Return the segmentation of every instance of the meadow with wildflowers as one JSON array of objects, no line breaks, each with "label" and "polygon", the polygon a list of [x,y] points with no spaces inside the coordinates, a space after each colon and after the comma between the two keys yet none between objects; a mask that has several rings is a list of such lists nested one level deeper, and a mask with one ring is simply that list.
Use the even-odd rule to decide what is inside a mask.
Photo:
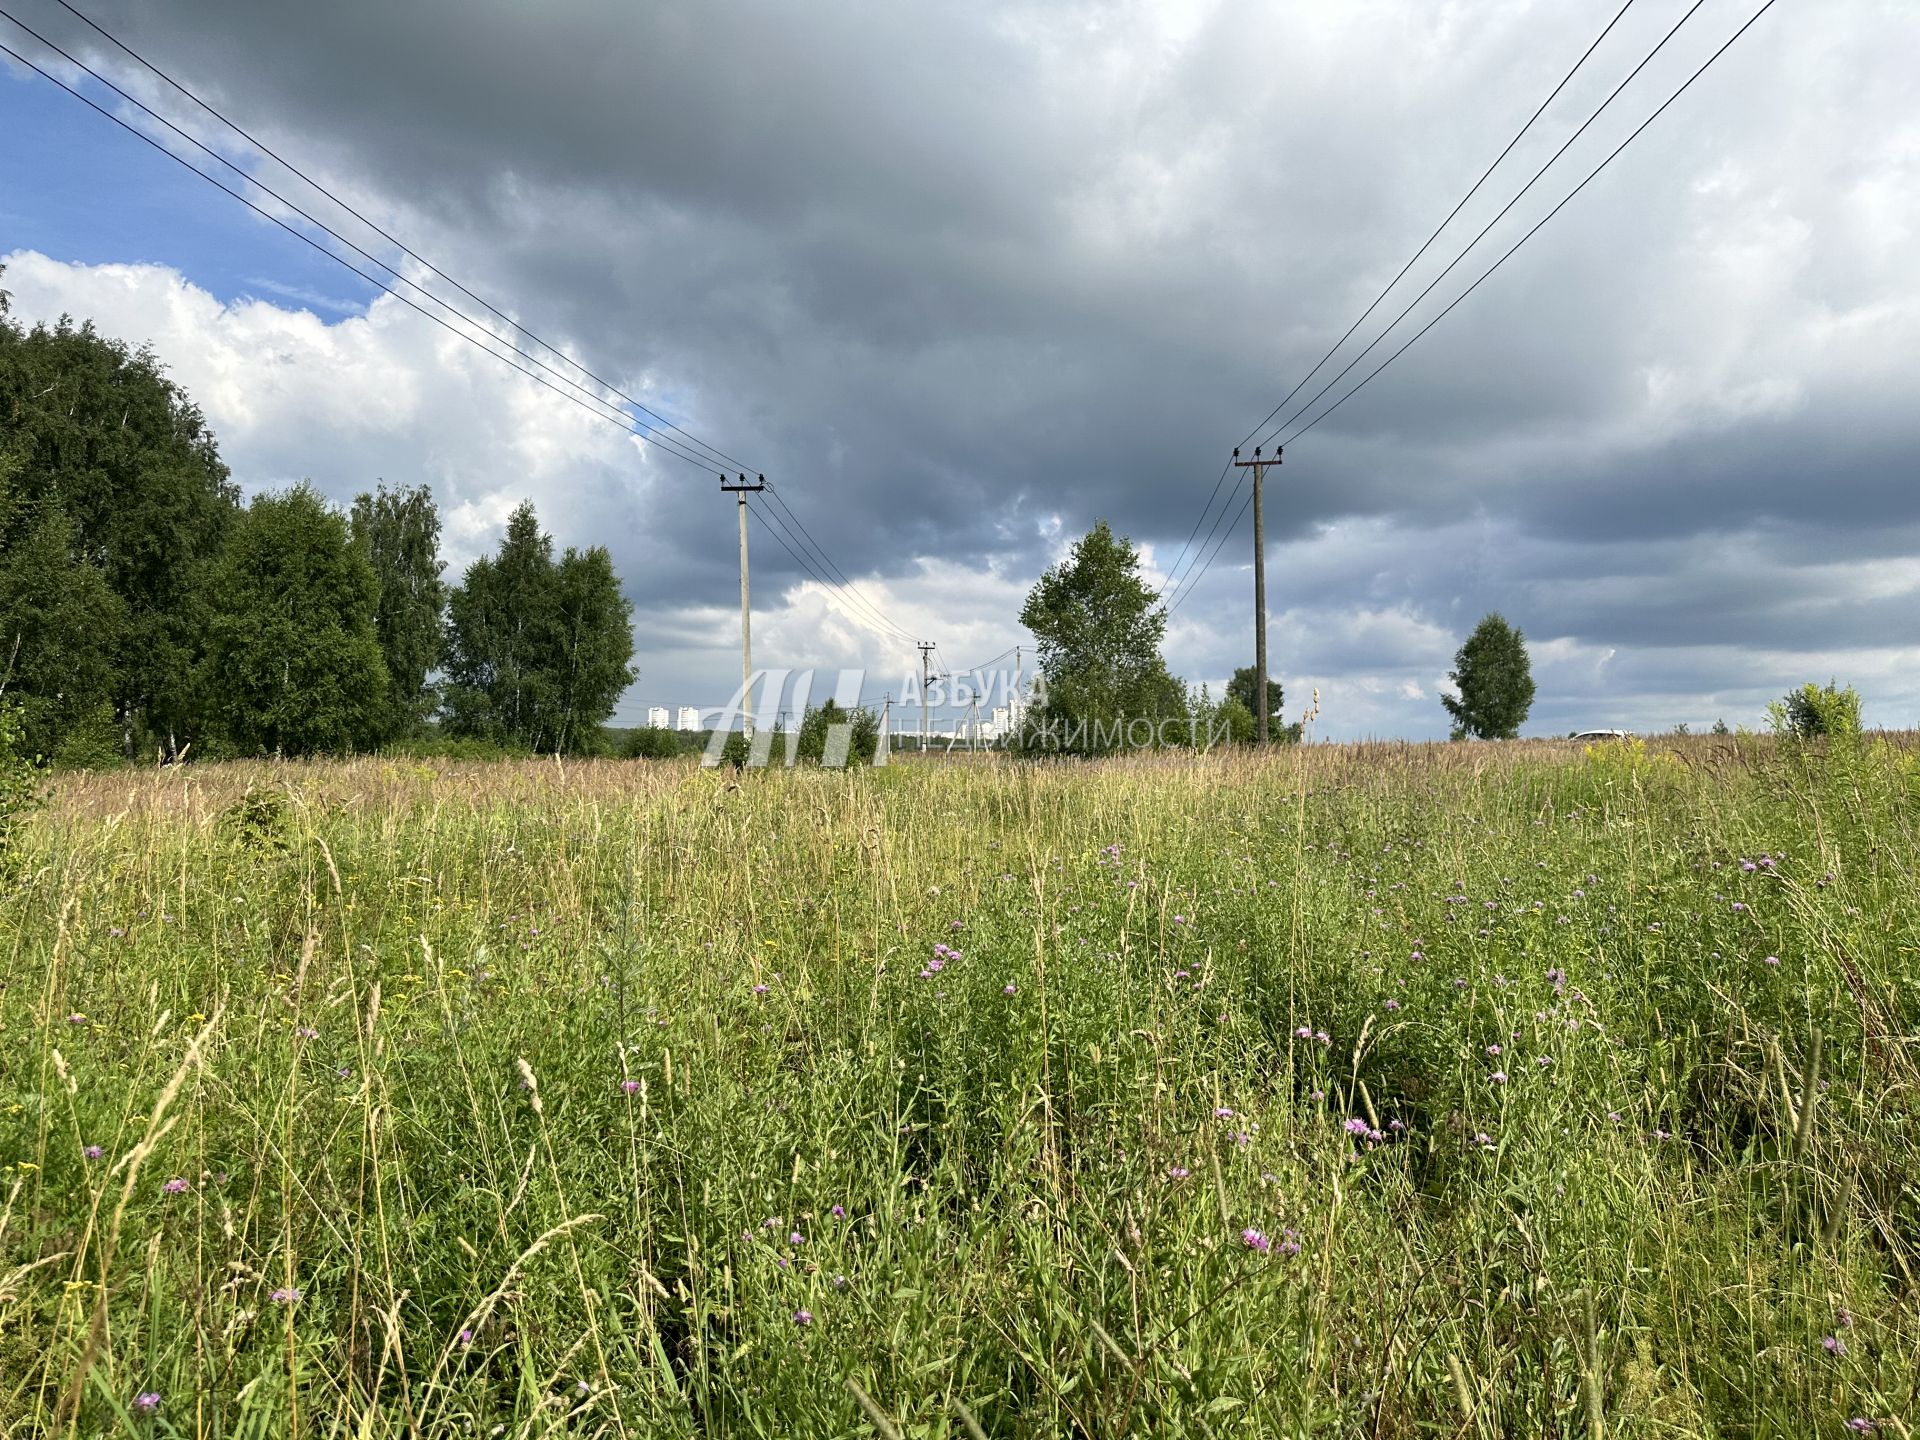
[{"label": "meadow with wildflowers", "polygon": [[9,838],[0,919],[0,1424],[7,1434],[173,1436],[1902,1436],[1920,1422],[1920,890],[1920,768],[1902,736],[1813,750],[1742,738],[1617,745],[1320,746],[1071,765],[982,762],[732,774],[668,762],[225,765],[64,777]]}]

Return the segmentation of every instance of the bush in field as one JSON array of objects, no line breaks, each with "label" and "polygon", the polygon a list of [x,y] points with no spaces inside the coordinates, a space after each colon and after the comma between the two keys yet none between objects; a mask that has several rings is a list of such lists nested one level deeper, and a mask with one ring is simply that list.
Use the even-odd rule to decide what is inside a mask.
[{"label": "bush in field", "polygon": [[1823,688],[1810,681],[1768,706],[1769,721],[1775,733],[1800,739],[1853,736],[1860,732],[1860,697],[1852,687],[1840,688],[1832,681]]},{"label": "bush in field", "polygon": [[877,748],[877,720],[871,712],[864,710],[847,711],[830,698],[821,706],[808,709],[800,726],[797,751],[799,759],[817,762],[823,761],[832,727],[843,724],[850,727],[849,745],[845,759],[846,764],[871,763]]},{"label": "bush in field", "polygon": [[629,731],[622,744],[620,754],[627,759],[674,759],[683,752],[676,732],[662,727],[648,726]]}]

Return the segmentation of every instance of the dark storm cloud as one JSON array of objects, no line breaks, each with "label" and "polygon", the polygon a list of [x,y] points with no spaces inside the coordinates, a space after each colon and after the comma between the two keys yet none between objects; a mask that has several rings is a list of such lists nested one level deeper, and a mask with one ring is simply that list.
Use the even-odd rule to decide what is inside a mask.
[{"label": "dark storm cloud", "polygon": [[[1613,12],[1603,5],[887,5],[337,2],[293,10],[222,0],[100,1],[101,20],[387,217],[422,250],[778,485],[844,571],[913,585],[921,557],[1032,575],[1066,536],[1102,515],[1171,563],[1230,448],[1368,302]],[[1869,593],[1805,567],[1914,555],[1920,518],[1911,376],[1920,338],[1913,256],[1915,157],[1907,90],[1920,43],[1916,16],[1865,4],[1777,8],[1601,179],[1400,362],[1292,448],[1274,486],[1277,610],[1404,614],[1414,628],[1320,626],[1284,664],[1430,689],[1446,666],[1440,642],[1498,603],[1535,637],[1606,652],[1698,647],[1829,653],[1900,644],[1913,593],[1892,571]],[[563,541],[610,543],[633,598],[654,612],[733,603],[732,516],[709,473],[662,458],[639,494],[613,470],[543,506]],[[1711,0],[1618,103],[1422,307],[1321,403],[1341,395],[1550,207],[1747,16],[1750,6]],[[1472,235],[1685,8],[1642,0],[1447,237]],[[1244,650],[1243,531],[1176,627],[1183,673],[1224,675]],[[770,587],[802,578],[800,567],[755,529],[755,573]],[[1423,286],[1454,252],[1443,243],[1410,277]],[[1358,344],[1300,393],[1315,394]]]}]

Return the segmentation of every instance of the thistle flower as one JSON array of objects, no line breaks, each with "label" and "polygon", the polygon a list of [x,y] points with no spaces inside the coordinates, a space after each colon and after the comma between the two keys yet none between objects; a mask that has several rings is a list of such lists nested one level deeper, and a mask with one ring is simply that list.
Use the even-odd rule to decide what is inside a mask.
[{"label": "thistle flower", "polygon": [[299,1288],[287,1287],[274,1289],[269,1298],[275,1304],[291,1305],[297,1303],[302,1297],[302,1292]]},{"label": "thistle flower", "polygon": [[813,1322],[814,1318],[811,1312],[805,1309],[799,1309],[794,1314],[794,1323],[798,1326],[810,1326]]},{"label": "thistle flower", "polygon": [[186,1192],[189,1188],[189,1182],[182,1177],[173,1177],[166,1181],[161,1188],[166,1195],[176,1195]]},{"label": "thistle flower", "polygon": [[102,1158],[104,1153],[103,1147],[96,1144],[86,1146],[83,1152],[85,1158],[89,1160],[96,1160]]},{"label": "thistle flower", "polygon": [[1269,1253],[1271,1249],[1271,1239],[1258,1229],[1249,1227],[1242,1230],[1240,1239],[1245,1246],[1261,1254]]},{"label": "thistle flower", "polygon": [[635,1078],[627,1078],[619,1082],[619,1089],[623,1094],[630,1095],[637,1094],[641,1087],[641,1082]]},{"label": "thistle flower", "polygon": [[132,1403],[133,1409],[143,1415],[150,1414],[157,1409],[162,1400],[159,1392],[139,1392],[134,1398]]}]

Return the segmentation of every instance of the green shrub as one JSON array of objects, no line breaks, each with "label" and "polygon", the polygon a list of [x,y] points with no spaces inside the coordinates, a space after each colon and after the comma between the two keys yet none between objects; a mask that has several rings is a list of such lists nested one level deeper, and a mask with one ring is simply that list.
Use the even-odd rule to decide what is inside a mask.
[{"label": "green shrub", "polygon": [[677,732],[660,727],[648,726],[627,731],[620,747],[620,756],[627,759],[675,759],[683,752]]},{"label": "green shrub", "polygon": [[1840,688],[1832,680],[1824,689],[1810,681],[1768,706],[1769,722],[1777,734],[1800,739],[1853,736],[1860,732],[1860,697],[1852,687]]}]

